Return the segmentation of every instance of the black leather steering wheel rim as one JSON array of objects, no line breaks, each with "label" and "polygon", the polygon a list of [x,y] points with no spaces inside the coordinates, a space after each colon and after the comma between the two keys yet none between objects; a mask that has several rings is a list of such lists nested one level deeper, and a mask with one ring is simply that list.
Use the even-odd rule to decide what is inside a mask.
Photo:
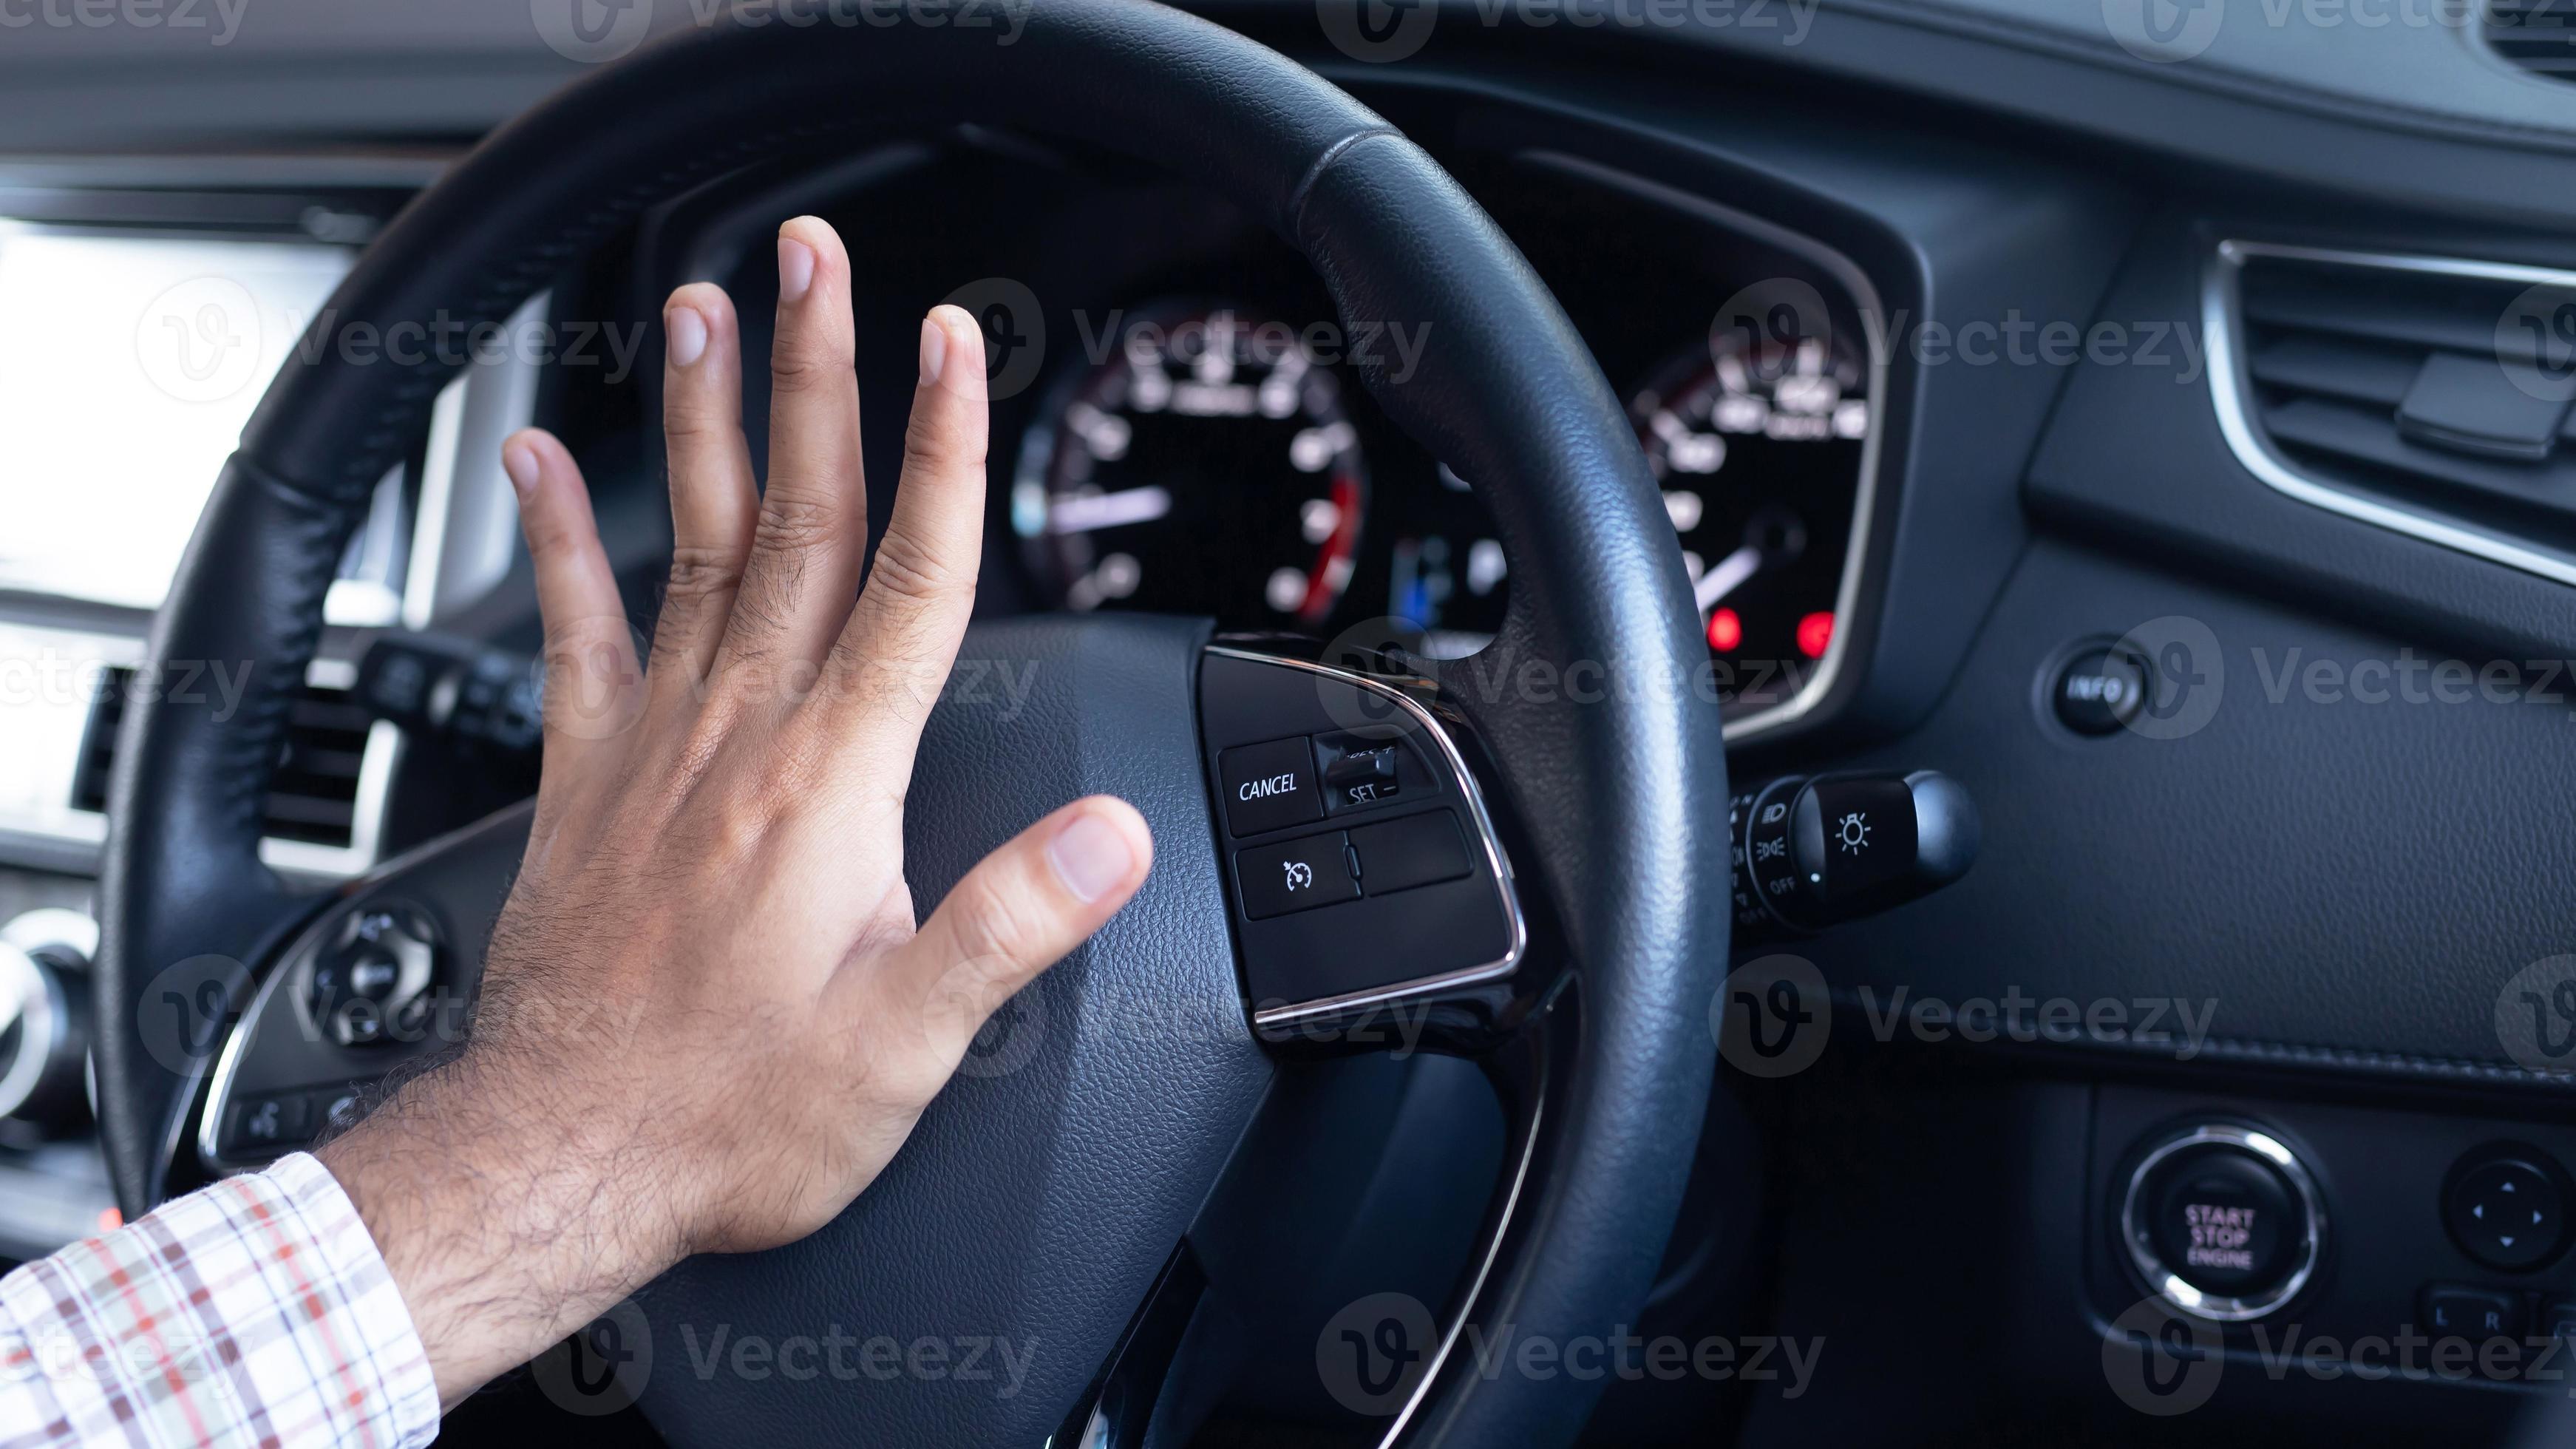
[{"label": "black leather steering wheel rim", "polygon": [[[973,118],[1070,134],[1135,153],[1232,197],[1311,259],[1347,320],[1411,318],[1427,340],[1416,370],[1400,384],[1362,365],[1363,379],[1393,418],[1480,488],[1496,514],[1513,578],[1510,614],[1483,672],[1466,663],[1456,697],[1495,754],[1536,853],[1524,875],[1549,897],[1581,973],[1580,1039],[1563,1068],[1547,1179],[1531,1184],[1517,1247],[1491,1286],[1495,1311],[1528,1335],[1605,1336],[1643,1303],[1681,1198],[1714,1065],[1709,1006],[1725,962],[1728,894],[1722,738],[1675,541],[1626,420],[1579,336],[1506,238],[1428,155],[1345,93],[1252,40],[1145,0],[1042,0],[1014,42],[956,27],[711,27],[665,40],[587,78],[498,132],[396,220],[345,281],[314,328],[499,321],[573,258],[658,200],[787,145],[820,145],[885,124]],[[157,1202],[197,1084],[144,1044],[146,989],[183,961],[263,962],[312,907],[259,863],[261,809],[289,704],[315,649],[330,576],[373,485],[418,432],[452,367],[433,356],[353,367],[320,345],[290,355],[215,490],[150,638],[152,661],[249,660],[249,688],[230,717],[182,699],[139,700],[121,729],[103,877],[97,1060],[102,1132],[120,1201],[133,1214]],[[1415,1423],[1418,1438],[1462,1445],[1571,1442],[1598,1386],[1466,1375]],[[1493,659],[1546,661],[1557,686],[1534,692]]]}]

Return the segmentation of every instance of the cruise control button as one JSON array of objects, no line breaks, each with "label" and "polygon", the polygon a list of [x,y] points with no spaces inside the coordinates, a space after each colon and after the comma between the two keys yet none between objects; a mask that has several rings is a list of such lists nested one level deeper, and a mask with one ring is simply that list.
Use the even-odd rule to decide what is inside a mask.
[{"label": "cruise control button", "polygon": [[1400,792],[1397,746],[1389,742],[1372,749],[1352,750],[1328,757],[1323,772],[1327,809],[1340,810],[1397,798]]},{"label": "cruise control button", "polygon": [[1316,820],[1322,816],[1321,799],[1314,775],[1311,748],[1303,736],[1225,750],[1220,757],[1219,773],[1229,828],[1237,836],[1251,835]]},{"label": "cruise control button", "polygon": [[1334,832],[1240,851],[1236,856],[1236,870],[1246,917],[1257,920],[1355,899],[1361,893],[1347,863],[1345,834]]},{"label": "cruise control button", "polygon": [[1349,838],[1359,863],[1362,885],[1369,895],[1376,896],[1469,875],[1470,862],[1453,813],[1446,809],[1353,829]]}]

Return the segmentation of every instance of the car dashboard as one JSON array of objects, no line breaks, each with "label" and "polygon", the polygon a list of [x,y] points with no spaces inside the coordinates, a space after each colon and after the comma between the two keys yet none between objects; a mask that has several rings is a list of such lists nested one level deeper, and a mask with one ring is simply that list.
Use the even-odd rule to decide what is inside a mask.
[{"label": "car dashboard", "polygon": [[[2377,1431],[2498,1437],[2550,1391],[2536,1370],[2404,1364],[2376,1376],[2264,1371],[2284,1325],[2349,1346],[2474,1311],[2536,1341],[2576,1327],[2576,1257],[2562,1232],[2498,1246],[2474,1214],[2507,1178],[2569,1206],[2576,973],[2569,950],[2565,660],[2576,658],[2576,508],[2566,501],[2576,90],[2516,69],[2485,31],[2415,36],[2420,70],[2277,57],[2233,28],[2192,64],[2135,35],[1984,4],[1850,4],[1804,9],[1796,43],[1745,22],[1585,27],[1462,20],[1400,64],[1276,4],[1209,9],[1319,68],[1414,137],[1479,201],[1558,300],[1630,419],[1680,545],[1741,812],[1787,781],[1941,776],[1983,819],[1975,865],[1924,898],[1825,929],[1747,933],[1724,1002],[1705,1003],[1722,1083],[1649,1326],[1826,1344],[1813,1387],[1729,1373],[1614,1385],[1593,1430],[1599,1443],[2153,1442],[2193,1364],[2223,1365],[2199,1426],[2306,1443]],[[1445,662],[1498,689],[1618,688],[1515,651],[1510,569],[1479,484],[1395,425],[1371,395],[1420,357],[1416,319],[1347,316],[1290,246],[1226,203],[1102,150],[1014,131],[945,124],[762,161],[673,198],[557,275],[455,384],[350,548],[270,811],[268,863],[323,888],[523,796],[532,777],[534,599],[496,449],[511,428],[543,421],[581,458],[634,623],[649,630],[670,550],[659,416],[660,299],[683,281],[721,281],[739,304],[747,357],[768,350],[770,232],[798,212],[831,220],[852,253],[871,523],[886,524],[924,309],[953,301],[985,326],[993,407],[979,617],[1133,609]],[[0,158],[0,295],[34,306],[78,267],[140,249],[95,366],[198,430],[136,428],[127,472],[201,469],[199,491],[99,495],[153,525],[68,577],[12,571],[46,549],[0,539],[0,642],[29,665],[0,707],[0,918],[42,916],[11,942],[76,990],[120,709],[184,526],[265,372],[227,373],[207,317],[250,316],[271,364],[369,234],[480,132],[576,72],[521,41],[517,15],[429,87],[396,85],[381,37],[312,70],[223,156],[185,155],[142,79],[100,80],[91,133],[19,97],[22,156]],[[1340,1085],[1373,1151],[1320,1187],[1319,1280],[1377,1250],[1471,1230],[1483,1194],[1417,1174],[1388,1228],[1378,1161],[1457,1162],[1489,1103],[1431,1062]],[[2224,1160],[2235,1182],[2306,1232],[2259,1286],[2196,1287],[2156,1222],[2170,1167]],[[45,1122],[0,1114],[0,1255],[46,1252],[109,1208],[76,1103]],[[362,660],[386,637],[461,640],[473,732],[397,727],[357,696]],[[0,446],[0,519],[22,540],[80,536],[99,515],[53,494],[65,457]],[[34,438],[65,407],[18,354],[0,366],[0,434]],[[752,369],[745,425],[764,457],[767,378]],[[1711,819],[1754,870],[1758,821]],[[193,1140],[179,1150],[201,1177],[243,1164]],[[2499,355],[2539,392],[2485,386]],[[2397,31],[2335,40],[2389,59]]]}]

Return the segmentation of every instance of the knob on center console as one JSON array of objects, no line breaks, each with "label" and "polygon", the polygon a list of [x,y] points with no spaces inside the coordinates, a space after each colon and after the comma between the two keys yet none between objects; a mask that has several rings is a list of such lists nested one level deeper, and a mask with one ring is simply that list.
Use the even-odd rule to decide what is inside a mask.
[{"label": "knob on center console", "polygon": [[86,1076],[89,1006],[86,971],[96,940],[96,925],[76,911],[50,909],[28,912],[0,928],[0,1116],[43,1135],[59,1135],[85,1127],[91,1119]]},{"label": "knob on center console", "polygon": [[2313,1275],[2322,1246],[2325,1222],[2321,1197],[2307,1168],[2286,1145],[2266,1132],[2233,1124],[2206,1124],[2162,1140],[2143,1156],[2130,1175],[2119,1226],[2130,1257],[2148,1287],[2172,1307],[2205,1319],[2237,1322],[2262,1317],[2295,1297]]}]

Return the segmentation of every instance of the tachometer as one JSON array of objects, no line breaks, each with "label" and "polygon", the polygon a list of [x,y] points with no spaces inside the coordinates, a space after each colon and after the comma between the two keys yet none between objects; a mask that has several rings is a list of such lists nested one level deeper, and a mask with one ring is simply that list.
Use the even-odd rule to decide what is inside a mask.
[{"label": "tachometer", "polygon": [[1707,642],[1719,663],[1717,682],[1722,701],[1745,708],[1769,707],[1794,696],[1829,651],[1871,414],[1866,371],[1850,349],[1818,336],[1764,335],[1725,329],[1661,367],[1631,399],[1631,415],[1682,544]]},{"label": "tachometer", "polygon": [[1012,527],[1068,609],[1116,607],[1212,614],[1232,626],[1314,627],[1326,620],[1350,580],[1367,500],[1367,469],[1333,369],[1314,360],[1293,328],[1233,309],[1163,305],[1112,318],[1111,352],[1060,384],[1023,442],[1011,498]]}]

